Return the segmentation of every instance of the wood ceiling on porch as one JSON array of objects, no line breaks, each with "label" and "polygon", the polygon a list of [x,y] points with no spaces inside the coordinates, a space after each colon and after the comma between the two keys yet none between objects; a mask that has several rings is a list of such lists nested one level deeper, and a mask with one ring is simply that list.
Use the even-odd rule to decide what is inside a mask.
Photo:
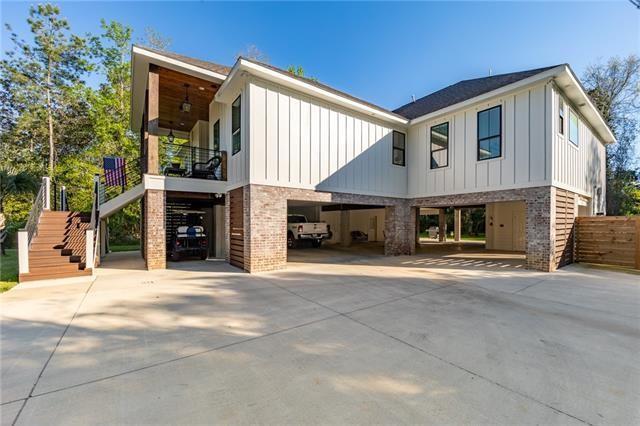
[{"label": "wood ceiling on porch", "polygon": [[[164,68],[158,66],[159,82],[159,127],[189,132],[198,120],[209,120],[209,106],[219,88],[218,84]],[[185,99],[185,84],[189,85],[188,93],[192,111],[188,113],[181,111],[181,106]]]}]

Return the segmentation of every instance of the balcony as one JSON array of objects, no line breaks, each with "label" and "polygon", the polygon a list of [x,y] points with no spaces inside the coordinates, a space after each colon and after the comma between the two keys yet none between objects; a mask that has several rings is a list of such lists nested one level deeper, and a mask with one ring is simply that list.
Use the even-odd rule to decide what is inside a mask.
[{"label": "balcony", "polygon": [[227,153],[224,151],[211,150],[197,147],[186,144],[164,143],[160,145],[160,166],[159,174],[167,176],[223,181],[227,181]]}]

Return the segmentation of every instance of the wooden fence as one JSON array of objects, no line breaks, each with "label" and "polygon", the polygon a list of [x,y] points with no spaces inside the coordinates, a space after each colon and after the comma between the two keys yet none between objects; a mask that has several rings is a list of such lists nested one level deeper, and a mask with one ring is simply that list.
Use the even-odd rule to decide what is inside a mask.
[{"label": "wooden fence", "polygon": [[581,262],[613,265],[640,269],[640,216],[627,217],[615,216],[597,216],[593,217],[576,217],[576,261]]}]

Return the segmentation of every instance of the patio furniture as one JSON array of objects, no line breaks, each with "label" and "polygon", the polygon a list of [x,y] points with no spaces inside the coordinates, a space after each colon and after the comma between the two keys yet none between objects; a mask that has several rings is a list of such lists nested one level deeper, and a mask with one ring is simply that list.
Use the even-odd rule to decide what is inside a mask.
[{"label": "patio furniture", "polygon": [[185,176],[187,172],[186,168],[182,168],[180,164],[181,163],[171,163],[171,165],[164,168],[164,175],[167,176],[176,176],[183,177]]},{"label": "patio furniture", "polygon": [[217,169],[221,165],[222,161],[222,155],[216,154],[207,161],[205,162],[199,162],[193,163],[192,168],[191,177],[195,178],[206,179],[210,179],[217,180],[219,179],[216,173]]}]

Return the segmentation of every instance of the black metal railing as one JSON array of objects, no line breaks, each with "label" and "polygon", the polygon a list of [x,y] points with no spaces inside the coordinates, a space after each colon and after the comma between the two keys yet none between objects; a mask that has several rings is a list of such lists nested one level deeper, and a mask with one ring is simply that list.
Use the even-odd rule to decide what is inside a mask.
[{"label": "black metal railing", "polygon": [[100,182],[98,190],[98,199],[100,205],[112,199],[139,184],[142,183],[142,170],[146,160],[144,157],[133,160],[126,160],[123,166],[112,170],[104,171],[99,177]]},{"label": "black metal railing", "polygon": [[226,166],[227,156],[225,151],[219,151],[201,148],[184,144],[163,143],[161,146],[160,161],[160,173],[166,176],[172,176],[225,181],[227,180],[226,171]]},{"label": "black metal railing", "polygon": [[46,189],[44,179],[41,185],[35,198],[28,218],[24,228],[27,232],[28,238],[28,243],[30,244],[33,238],[37,233],[38,223],[42,212],[45,206]]}]

